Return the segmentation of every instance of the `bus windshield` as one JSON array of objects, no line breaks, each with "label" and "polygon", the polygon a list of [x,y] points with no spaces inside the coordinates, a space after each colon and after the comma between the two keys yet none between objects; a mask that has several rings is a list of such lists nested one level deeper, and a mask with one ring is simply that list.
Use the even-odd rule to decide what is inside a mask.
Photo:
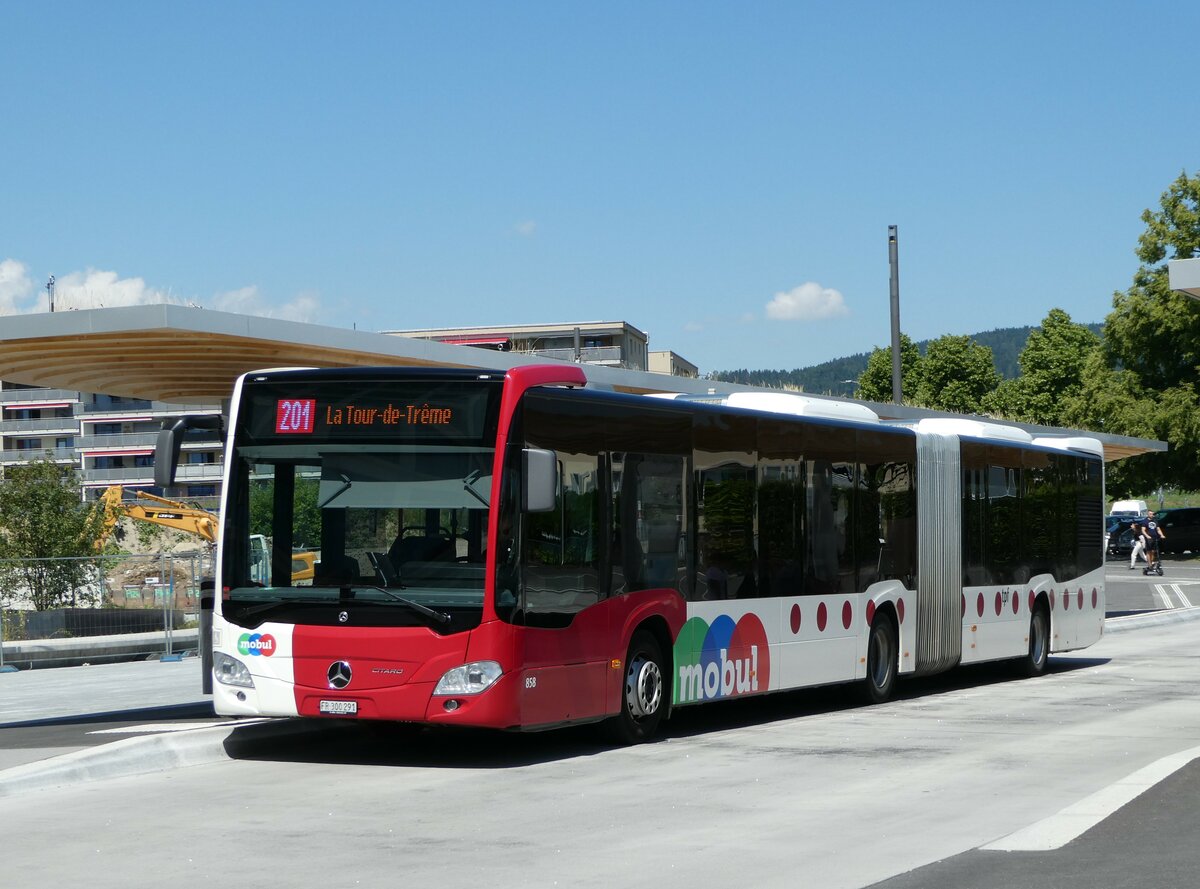
[{"label": "bus windshield", "polygon": [[[326,624],[349,603],[376,609],[370,623],[380,625],[462,626],[463,619],[477,623],[482,611],[487,531],[494,458],[494,425],[488,422],[490,386],[473,392],[460,386],[416,392],[364,390],[360,380],[352,393],[326,383],[303,399],[281,397],[275,384],[244,396],[235,446],[222,535],[222,613],[228,620],[252,627],[266,620]],[[361,418],[403,415],[414,402],[435,419],[439,410],[450,430],[392,424],[385,430]],[[340,408],[344,418],[359,417],[359,425],[331,422]],[[300,431],[280,428],[283,413]]]}]

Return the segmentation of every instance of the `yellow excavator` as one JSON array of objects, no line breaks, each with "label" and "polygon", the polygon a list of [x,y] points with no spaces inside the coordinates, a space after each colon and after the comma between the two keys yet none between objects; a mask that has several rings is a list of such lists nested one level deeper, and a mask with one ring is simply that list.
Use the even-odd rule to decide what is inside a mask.
[{"label": "yellow excavator", "polygon": [[[157,496],[141,490],[135,491],[137,501],[123,501],[123,486],[115,485],[107,488],[97,501],[97,508],[103,510],[104,518],[96,545],[97,550],[102,549],[121,517],[127,516],[134,519],[177,529],[197,536],[210,544],[216,544],[219,534],[219,520],[215,514],[203,509]],[[297,552],[292,555],[292,584],[313,580],[315,565],[315,552]],[[259,582],[265,582],[266,569],[269,562],[269,548],[266,538],[261,535],[252,535],[252,547],[255,567],[264,575]]]},{"label": "yellow excavator", "polygon": [[170,500],[139,490],[135,492],[138,501],[124,502],[123,497],[123,486],[115,485],[107,488],[99,499],[100,508],[104,510],[104,520],[97,546],[102,547],[122,516],[178,529],[195,535],[209,543],[216,543],[219,531],[219,522],[216,514],[176,501]]}]

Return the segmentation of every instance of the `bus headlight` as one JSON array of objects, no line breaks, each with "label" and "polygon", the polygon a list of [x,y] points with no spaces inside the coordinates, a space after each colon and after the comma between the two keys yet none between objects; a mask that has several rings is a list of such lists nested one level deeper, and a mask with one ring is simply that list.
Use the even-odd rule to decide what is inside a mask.
[{"label": "bus headlight", "polygon": [[250,672],[244,663],[237,659],[220,652],[213,652],[213,673],[216,680],[225,685],[239,686],[253,688],[254,684]]},{"label": "bus headlight", "polygon": [[499,663],[492,661],[480,661],[458,666],[446,672],[438,682],[433,692],[434,695],[472,695],[482,692],[491,686],[503,673]]}]

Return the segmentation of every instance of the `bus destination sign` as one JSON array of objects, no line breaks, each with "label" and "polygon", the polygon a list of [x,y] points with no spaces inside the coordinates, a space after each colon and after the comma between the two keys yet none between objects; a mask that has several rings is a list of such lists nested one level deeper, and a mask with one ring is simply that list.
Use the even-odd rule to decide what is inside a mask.
[{"label": "bus destination sign", "polygon": [[253,398],[261,407],[250,412],[251,428],[258,435],[328,439],[456,439],[479,440],[489,420],[489,389],[481,387],[424,387],[424,391],[407,391],[365,390],[359,387],[334,393],[326,390],[290,394],[276,390],[265,405],[258,394]]}]

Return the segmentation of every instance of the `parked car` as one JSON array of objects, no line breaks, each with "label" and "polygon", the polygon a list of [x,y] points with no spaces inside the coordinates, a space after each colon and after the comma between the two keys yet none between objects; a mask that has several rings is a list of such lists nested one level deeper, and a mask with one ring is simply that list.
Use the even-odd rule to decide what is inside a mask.
[{"label": "parked car", "polygon": [[1161,511],[1154,518],[1162,529],[1164,537],[1159,546],[1164,553],[1180,553],[1189,551],[1200,554],[1200,507],[1185,507]]},{"label": "parked car", "polygon": [[1141,518],[1130,516],[1110,516],[1106,518],[1105,537],[1105,552],[1107,557],[1115,558],[1128,557],[1131,553],[1133,544],[1131,527],[1134,521],[1142,522]]}]

